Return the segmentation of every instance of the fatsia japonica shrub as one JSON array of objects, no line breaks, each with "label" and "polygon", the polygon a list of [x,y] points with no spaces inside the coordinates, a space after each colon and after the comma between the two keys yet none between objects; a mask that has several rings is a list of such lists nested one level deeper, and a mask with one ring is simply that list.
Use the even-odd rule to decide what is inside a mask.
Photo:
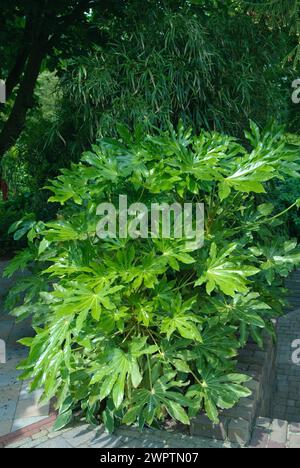
[{"label": "fatsia japonica shrub", "polygon": [[[42,402],[55,396],[60,413],[56,428],[66,425],[78,410],[93,424],[102,421],[110,432],[119,424],[158,425],[170,417],[185,424],[201,410],[215,423],[220,410],[230,408],[250,393],[246,383],[250,378],[236,371],[237,354],[251,336],[262,347],[264,332],[274,333],[273,318],[280,314],[283,303],[282,280],[300,261],[300,252],[296,241],[281,236],[281,215],[267,199],[270,180],[299,177],[298,152],[286,143],[281,132],[261,133],[252,123],[247,150],[233,138],[216,133],[201,133],[198,137],[182,129],[152,136],[142,134],[137,128],[134,134],[119,125],[120,140],[104,139],[83,155],[81,162],[62,172],[49,186],[53,194],[49,201],[62,204],[56,219],[46,224],[41,222],[17,223],[11,229],[17,237],[27,234],[29,247],[17,255],[5,271],[9,277],[18,269],[30,269],[33,275],[26,275],[9,295],[7,302],[17,319],[33,316],[35,336],[20,341],[29,348],[29,356],[21,365],[23,379],[33,379],[32,390],[43,387]],[[151,237],[145,238],[99,238],[96,231],[100,219],[96,209],[102,201],[116,203],[120,194],[127,194],[129,202],[142,202],[149,207],[153,203],[205,203],[205,238],[203,248],[194,248],[183,239],[175,238],[164,239]],[[300,204],[296,199],[291,208]],[[24,303],[17,302],[22,295]]]}]

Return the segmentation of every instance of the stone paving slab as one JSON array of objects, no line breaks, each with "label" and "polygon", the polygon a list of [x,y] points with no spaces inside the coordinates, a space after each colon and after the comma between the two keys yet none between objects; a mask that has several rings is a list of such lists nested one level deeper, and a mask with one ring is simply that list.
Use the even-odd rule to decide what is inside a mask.
[{"label": "stone paving slab", "polygon": [[[40,421],[49,416],[50,404],[39,406],[39,398],[41,395],[41,391],[37,391],[32,394],[29,391],[29,382],[20,382],[18,378],[21,372],[16,370],[16,366],[25,358],[27,351],[25,348],[16,346],[16,342],[8,340],[7,347],[7,362],[0,365],[0,437],[25,427],[29,425]],[[18,327],[18,324],[14,324],[12,330]],[[0,323],[0,338],[1,336],[1,322]],[[29,335],[25,333],[23,336]]]},{"label": "stone paving slab", "polygon": [[2,275],[6,262],[0,262],[0,339],[5,341],[5,363],[0,363],[0,437],[1,437],[44,419],[49,416],[49,404],[40,407],[38,402],[42,392],[37,391],[33,394],[29,394],[29,382],[20,382],[18,378],[22,371],[16,370],[16,366],[27,356],[27,349],[16,342],[26,336],[32,336],[32,329],[29,320],[18,323],[5,312],[3,305],[3,298],[8,289],[13,285],[13,280],[2,279]]},{"label": "stone paving slab", "polygon": [[300,448],[300,425],[296,423],[294,424],[290,424],[286,421],[276,419],[274,420],[263,418],[259,418],[254,431],[249,448]]},{"label": "stone paving slab", "polygon": [[271,417],[290,422],[300,422],[300,363],[293,362],[293,353],[296,349],[292,347],[296,340],[300,340],[300,308],[290,313],[279,319],[277,328],[278,344],[278,348],[276,366],[276,385],[272,407]]},{"label": "stone paving slab", "polygon": [[58,432],[43,430],[38,434],[9,445],[5,448],[91,448],[95,449],[104,448],[202,448],[238,448],[238,445],[227,442],[190,436],[186,434],[181,434],[172,432],[146,429],[142,432],[135,428],[122,427],[112,435],[107,434],[102,426],[94,427],[83,423]]},{"label": "stone paving slab", "polygon": [[107,434],[102,426],[98,427],[91,426],[83,422],[75,424],[59,432],[54,432],[50,429],[42,430],[39,433],[9,445],[5,448],[96,448],[100,449],[113,448],[171,448],[178,449],[183,448],[190,449],[195,448],[199,449],[204,448],[300,448],[300,423],[289,424],[285,421],[263,418],[259,418],[251,440],[250,444],[246,446],[232,443],[225,441],[215,440],[202,437],[193,437],[186,433],[180,433],[176,431],[144,429],[142,432],[137,429],[123,426],[112,435]]}]

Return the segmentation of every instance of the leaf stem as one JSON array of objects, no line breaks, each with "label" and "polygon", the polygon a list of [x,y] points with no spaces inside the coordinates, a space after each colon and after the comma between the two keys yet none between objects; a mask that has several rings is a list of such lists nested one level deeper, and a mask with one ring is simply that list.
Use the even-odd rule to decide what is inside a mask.
[{"label": "leaf stem", "polygon": [[149,371],[149,381],[151,390],[153,389],[152,376],[151,372],[151,368],[149,354],[147,354],[148,369]]},{"label": "leaf stem", "polygon": [[280,213],[269,219],[269,221],[272,221],[280,217],[281,216],[282,216],[288,212],[292,209],[297,205],[297,201],[294,203],[289,207]]}]

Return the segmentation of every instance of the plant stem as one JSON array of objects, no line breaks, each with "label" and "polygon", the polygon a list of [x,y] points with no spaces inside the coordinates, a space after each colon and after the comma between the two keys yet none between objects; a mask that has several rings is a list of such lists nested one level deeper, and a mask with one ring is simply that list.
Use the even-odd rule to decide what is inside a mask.
[{"label": "plant stem", "polygon": [[152,379],[151,368],[149,354],[147,354],[148,369],[149,371],[149,380],[151,391],[153,388]]},{"label": "plant stem", "polygon": [[276,219],[285,214],[295,207],[297,204],[297,202],[294,203],[289,207],[282,212],[269,219],[269,221],[275,220]]}]

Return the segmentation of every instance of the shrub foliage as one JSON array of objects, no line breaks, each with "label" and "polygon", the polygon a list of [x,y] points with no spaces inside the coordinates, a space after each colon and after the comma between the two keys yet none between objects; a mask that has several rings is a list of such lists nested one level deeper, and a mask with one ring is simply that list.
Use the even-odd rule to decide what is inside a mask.
[{"label": "shrub foliage", "polygon": [[[5,271],[9,277],[18,269],[31,268],[33,275],[25,277],[9,295],[7,303],[19,319],[33,315],[36,337],[21,340],[29,349],[29,356],[21,365],[23,379],[33,378],[32,390],[43,386],[43,402],[55,396],[60,413],[56,427],[61,427],[70,421],[74,412],[80,409],[90,423],[102,421],[110,432],[119,424],[156,425],[170,417],[185,424],[202,409],[212,421],[217,421],[219,410],[229,408],[251,393],[245,384],[249,378],[236,372],[236,356],[251,335],[262,347],[264,330],[274,334],[272,319],[280,313],[283,302],[280,277],[285,276],[300,262],[300,251],[296,241],[281,236],[280,214],[268,200],[270,181],[287,177],[299,177],[298,152],[286,142],[280,132],[263,133],[252,123],[247,150],[233,138],[221,134],[202,132],[198,137],[182,128],[153,136],[145,135],[137,128],[133,135],[124,127],[119,126],[120,139],[116,140],[104,139],[83,155],[81,162],[62,172],[50,186],[53,195],[50,200],[63,206],[56,220],[48,223],[15,224],[12,229],[17,237],[27,233],[30,246],[18,254]],[[193,250],[180,239],[98,239],[96,228],[99,218],[96,212],[100,202],[117,201],[119,194],[128,194],[129,201],[146,203],[203,202],[205,206],[205,241],[203,249]],[[21,305],[15,299],[22,294],[25,302]]]}]

